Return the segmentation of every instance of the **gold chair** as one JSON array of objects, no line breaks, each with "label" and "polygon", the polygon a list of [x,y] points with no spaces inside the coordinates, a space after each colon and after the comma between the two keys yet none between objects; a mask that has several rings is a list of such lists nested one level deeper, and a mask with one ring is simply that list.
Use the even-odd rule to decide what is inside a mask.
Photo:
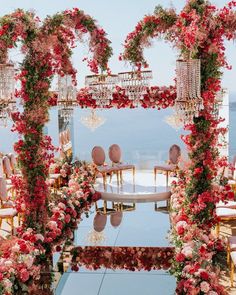
[{"label": "gold chair", "polygon": [[169,159],[167,163],[168,164],[154,166],[154,180],[156,185],[157,173],[159,171],[166,174],[166,186],[168,186],[169,174],[178,170],[178,165],[181,155],[181,150],[179,146],[175,144],[171,146],[169,150]]}]

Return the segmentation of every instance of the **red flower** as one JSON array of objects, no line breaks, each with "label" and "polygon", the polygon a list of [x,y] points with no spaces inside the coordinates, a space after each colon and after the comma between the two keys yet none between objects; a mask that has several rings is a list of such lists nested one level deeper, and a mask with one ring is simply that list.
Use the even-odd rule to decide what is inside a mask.
[{"label": "red flower", "polygon": [[176,261],[179,262],[183,262],[185,259],[185,255],[181,253],[177,253],[175,257]]}]

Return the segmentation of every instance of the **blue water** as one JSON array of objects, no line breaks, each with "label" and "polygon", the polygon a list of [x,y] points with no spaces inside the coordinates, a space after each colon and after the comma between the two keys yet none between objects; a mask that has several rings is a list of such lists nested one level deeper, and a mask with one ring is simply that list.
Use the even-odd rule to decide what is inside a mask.
[{"label": "blue water", "polygon": [[[105,124],[92,132],[81,124],[80,117],[90,112],[87,110],[75,109],[73,119],[73,126],[72,130],[74,146],[74,153],[76,158],[87,160],[91,160],[90,154],[94,145],[101,145],[107,151],[111,144],[116,143],[121,146],[123,153],[123,160],[126,162],[132,162],[138,164],[142,168],[151,168],[155,162],[166,161],[168,149],[173,143],[178,144],[185,150],[184,145],[180,137],[184,132],[183,130],[176,131],[165,122],[165,117],[173,113],[171,109],[163,110],[141,109],[128,109],[116,110],[116,109],[97,111],[98,114],[106,118]],[[12,151],[14,142],[18,139],[17,133],[11,133],[11,124],[9,121],[8,128],[0,128],[0,151],[6,153]],[[229,153],[231,159],[236,153],[236,140],[234,136],[236,129],[236,108],[231,106],[230,113],[230,140]],[[58,145],[58,113],[57,109],[50,110],[50,121],[47,127],[48,134],[52,136],[54,145]]]}]

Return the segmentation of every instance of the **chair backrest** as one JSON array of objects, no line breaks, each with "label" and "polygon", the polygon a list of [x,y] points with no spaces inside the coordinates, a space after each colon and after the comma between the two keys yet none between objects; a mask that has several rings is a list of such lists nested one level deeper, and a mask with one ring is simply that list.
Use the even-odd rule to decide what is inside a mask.
[{"label": "chair backrest", "polygon": [[94,218],[93,225],[95,231],[98,232],[102,232],[105,228],[107,221],[107,215],[101,214],[102,213],[97,213]]},{"label": "chair backrest", "polygon": [[8,156],[8,157],[10,161],[11,170],[15,173],[17,164],[16,158],[14,154],[13,153],[9,153]]},{"label": "chair backrest", "polygon": [[169,158],[170,164],[176,164],[174,165],[178,164],[181,154],[181,150],[179,146],[175,144],[171,146],[169,150]]},{"label": "chair backrest", "polygon": [[112,214],[111,214],[110,218],[110,222],[113,227],[117,227],[121,224],[123,216],[123,212],[122,211],[118,211],[116,212]]},{"label": "chair backrest", "polygon": [[0,200],[2,201],[6,201],[7,199],[7,189],[6,182],[5,178],[1,177],[0,180]]},{"label": "chair backrest", "polygon": [[0,158],[0,177],[3,177],[4,176],[3,165],[3,161],[1,157]]},{"label": "chair backrest", "polygon": [[92,153],[91,153],[94,164],[96,164],[98,166],[102,166],[104,164],[105,160],[105,153],[102,147],[98,146],[96,146],[92,149]]},{"label": "chair backrest", "polygon": [[6,156],[4,156],[3,159],[3,170],[7,178],[10,178],[12,174],[12,172],[9,158]]},{"label": "chair backrest", "polygon": [[110,146],[109,149],[109,156],[110,160],[114,163],[119,163],[121,161],[122,151],[121,153],[121,148],[118,146],[120,145],[114,144]]}]

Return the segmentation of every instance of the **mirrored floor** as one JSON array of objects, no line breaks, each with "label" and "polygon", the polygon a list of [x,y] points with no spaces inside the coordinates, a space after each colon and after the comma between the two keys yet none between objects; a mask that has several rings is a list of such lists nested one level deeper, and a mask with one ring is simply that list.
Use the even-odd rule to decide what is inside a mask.
[{"label": "mirrored floor", "polygon": [[[97,213],[94,206],[88,219],[85,216],[75,232],[74,246],[108,246],[117,247],[121,246],[130,247],[136,246],[147,247],[169,247],[168,233],[170,229],[170,224],[169,215],[167,210],[155,211],[155,203],[139,203],[135,204],[135,209],[130,211],[114,212],[110,212],[106,215]],[[73,272],[69,269],[61,278],[56,290],[56,295],[119,295],[145,295],[152,295],[157,294],[170,295],[175,293],[175,278],[171,276],[164,270],[141,271],[133,272],[125,270],[115,270],[103,268],[95,271],[91,271],[85,268],[81,267],[78,273]],[[146,192],[156,190],[150,179],[151,174],[142,176],[147,178],[150,182],[143,182]],[[163,201],[156,204],[157,207],[165,207],[167,202]],[[141,181],[139,177],[136,181],[137,187],[141,185]],[[98,208],[103,207],[103,201],[98,201]],[[107,207],[113,207],[110,201]],[[127,204],[129,207],[133,204]],[[126,190],[124,185],[123,190]]]}]

